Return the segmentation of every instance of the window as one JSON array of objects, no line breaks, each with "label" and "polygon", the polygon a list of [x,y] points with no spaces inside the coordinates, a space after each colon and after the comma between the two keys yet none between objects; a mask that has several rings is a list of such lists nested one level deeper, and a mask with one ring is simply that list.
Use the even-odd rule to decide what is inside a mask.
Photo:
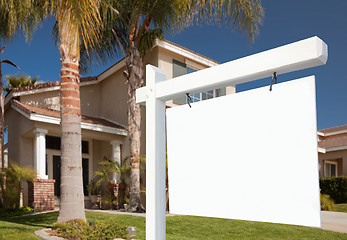
[{"label": "window", "polygon": [[[221,88],[219,89],[211,90],[206,92],[193,94],[190,95],[191,99],[192,102],[196,102],[222,96],[226,95],[226,90],[225,88]],[[180,76],[191,73],[197,71],[197,70],[188,66],[184,63],[178,61],[174,59],[173,62],[173,76],[174,78]],[[188,100],[186,96],[183,97],[178,99],[174,99],[174,102],[178,104],[186,104]]]},{"label": "window", "polygon": [[324,164],[324,177],[334,177],[338,176],[338,163],[335,161],[325,161]]},{"label": "window", "polygon": [[46,148],[49,149],[60,150],[61,148],[61,141],[60,137],[58,137],[50,136],[46,135]]},{"label": "window", "polygon": [[82,153],[87,154],[89,154],[89,141],[86,141],[82,140]]},{"label": "window", "polygon": [[[61,150],[61,138],[59,137],[51,136],[47,135],[46,138],[46,148],[49,149],[57,150]],[[81,143],[82,147],[82,153],[87,154],[89,154],[89,141],[84,141],[83,139]]]}]

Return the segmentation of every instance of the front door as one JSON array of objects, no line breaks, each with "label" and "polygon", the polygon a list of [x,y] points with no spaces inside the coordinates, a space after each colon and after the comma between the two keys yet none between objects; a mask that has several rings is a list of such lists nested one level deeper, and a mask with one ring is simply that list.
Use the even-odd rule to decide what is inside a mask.
[{"label": "front door", "polygon": [[[55,179],[54,190],[55,196],[60,197],[60,193],[61,175],[61,157],[58,155],[53,155],[53,179]],[[89,176],[88,172],[89,166],[89,159],[87,158],[83,158],[82,161],[83,181],[83,185],[84,195],[87,196],[88,196],[88,191],[87,191]]]},{"label": "front door", "polygon": [[53,155],[53,179],[55,180],[54,187],[54,195],[58,197],[60,196],[60,192],[61,174],[61,157],[56,155]]}]

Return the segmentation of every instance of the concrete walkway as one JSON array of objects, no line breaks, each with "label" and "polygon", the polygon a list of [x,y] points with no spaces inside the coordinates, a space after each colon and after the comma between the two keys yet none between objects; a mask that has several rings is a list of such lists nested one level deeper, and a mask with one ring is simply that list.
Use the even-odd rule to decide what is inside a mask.
[{"label": "concrete walkway", "polygon": [[321,213],[322,229],[327,230],[344,233],[347,233],[347,213],[338,212],[322,211]]}]

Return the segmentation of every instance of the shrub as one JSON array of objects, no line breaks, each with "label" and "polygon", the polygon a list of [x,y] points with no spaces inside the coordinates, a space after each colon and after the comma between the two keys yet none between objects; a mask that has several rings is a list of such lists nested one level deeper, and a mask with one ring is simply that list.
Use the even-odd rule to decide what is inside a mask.
[{"label": "shrub", "polygon": [[7,209],[19,209],[19,203],[21,188],[21,182],[27,181],[28,182],[32,182],[34,178],[37,178],[36,174],[34,170],[30,168],[22,168],[15,164],[11,164],[10,168],[0,168],[0,190],[1,192],[0,205],[4,206]]},{"label": "shrub", "polygon": [[96,221],[93,226],[89,226],[89,224],[80,219],[74,219],[63,223],[53,223],[52,225],[55,230],[63,237],[67,239],[82,240],[111,240],[115,238],[122,238],[127,239],[126,227],[118,225],[118,224],[115,220],[111,219],[106,220],[102,221]]},{"label": "shrub", "polygon": [[127,233],[125,229],[126,229],[126,226],[120,226],[116,221],[112,219],[107,219],[109,220],[100,221],[96,221],[94,226],[89,239],[107,240],[111,239],[118,238],[128,239]]},{"label": "shrub", "polygon": [[16,216],[21,216],[27,214],[28,214],[34,211],[34,209],[30,207],[21,207],[18,209],[14,210],[10,210],[2,208],[0,210],[0,218],[4,218]]},{"label": "shrub", "polygon": [[320,178],[320,183],[321,193],[330,195],[330,196],[335,202],[336,203],[346,203],[347,201],[347,177],[331,177],[329,178]]},{"label": "shrub", "polygon": [[321,206],[321,210],[330,211],[336,210],[335,209],[334,202],[330,197],[329,195],[325,194],[320,194],[320,200]]}]

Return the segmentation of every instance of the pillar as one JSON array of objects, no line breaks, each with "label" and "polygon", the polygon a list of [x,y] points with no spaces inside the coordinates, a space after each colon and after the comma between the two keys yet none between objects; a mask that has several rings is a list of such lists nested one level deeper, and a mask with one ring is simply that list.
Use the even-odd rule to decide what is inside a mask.
[{"label": "pillar", "polygon": [[[112,152],[111,156],[112,160],[117,162],[120,163],[121,163],[121,144],[122,142],[115,140],[114,140],[110,142],[110,143],[112,147]],[[114,174],[112,181],[114,184],[119,184],[120,182],[120,176],[118,173]]]},{"label": "pillar", "polygon": [[34,168],[37,172],[37,175],[38,179],[48,179],[48,177],[46,174],[46,135],[48,131],[44,129],[37,128],[33,131],[35,135],[34,140]]}]

